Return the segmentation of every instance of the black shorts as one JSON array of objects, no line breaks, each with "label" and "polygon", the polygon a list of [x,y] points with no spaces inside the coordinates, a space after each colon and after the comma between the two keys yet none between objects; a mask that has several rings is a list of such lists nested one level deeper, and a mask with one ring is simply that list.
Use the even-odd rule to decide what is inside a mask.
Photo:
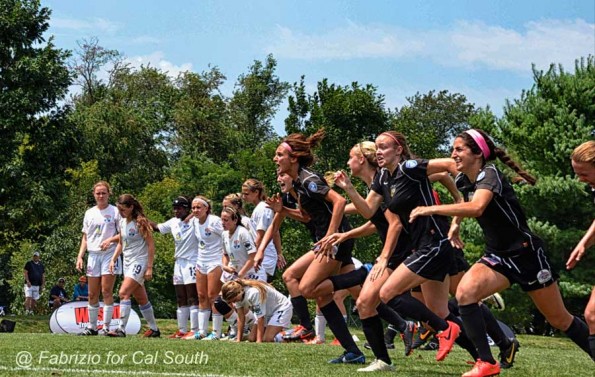
[{"label": "black shorts", "polygon": [[341,267],[348,265],[353,263],[352,256],[352,252],[355,244],[355,240],[349,239],[339,244],[337,252],[333,258],[334,259],[341,262]]},{"label": "black shorts", "polygon": [[444,239],[435,241],[415,251],[403,262],[411,271],[420,276],[429,280],[439,281],[443,281],[448,274],[454,257],[452,247],[448,239]]},{"label": "black shorts", "polygon": [[395,254],[393,253],[389,259],[388,264],[387,262],[387,267],[394,271],[397,267],[405,261],[410,254],[403,254],[405,253]]},{"label": "black shorts", "polygon": [[465,272],[469,269],[470,265],[465,258],[462,249],[452,247],[454,256],[449,272],[449,276],[455,276],[461,272]]},{"label": "black shorts", "polygon": [[502,255],[498,255],[491,253],[486,253],[478,262],[505,276],[509,280],[511,285],[515,283],[519,284],[524,291],[532,291],[546,287],[552,284],[558,280],[559,276],[552,266],[549,262],[545,252],[544,246],[542,240],[534,240],[532,244],[528,242],[526,246],[512,254]]},{"label": "black shorts", "polygon": [[[352,255],[352,251],[354,247],[355,242],[353,239],[349,239],[339,245],[336,249],[336,251],[332,257],[335,260],[341,262],[341,268],[350,264],[353,264]],[[312,251],[316,252],[318,248],[318,245]]]}]

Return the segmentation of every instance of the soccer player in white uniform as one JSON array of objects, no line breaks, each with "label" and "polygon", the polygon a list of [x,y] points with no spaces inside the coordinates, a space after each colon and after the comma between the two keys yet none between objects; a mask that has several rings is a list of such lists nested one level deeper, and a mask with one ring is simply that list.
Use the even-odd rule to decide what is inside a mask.
[{"label": "soccer player in white uniform", "polygon": [[100,291],[103,297],[104,304],[103,311],[103,335],[107,334],[113,314],[113,292],[115,276],[122,274],[122,266],[118,258],[114,267],[114,275],[109,270],[109,264],[119,241],[118,224],[121,218],[117,208],[109,203],[109,197],[112,191],[108,182],[100,181],[93,186],[93,194],[97,205],[86,211],[83,222],[82,237],[76,264],[76,269],[82,272],[85,253],[89,253],[87,260],[86,271],[89,295],[88,309],[89,317],[89,327],[79,334],[89,336],[98,335],[99,299]]},{"label": "soccer player in white uniform", "polygon": [[[194,223],[189,221],[183,221],[188,217],[191,212],[191,200],[183,196],[179,196],[172,203],[174,213],[174,217],[163,223],[159,224],[151,223],[154,231],[158,231],[162,234],[172,234],[175,244],[173,282],[176,294],[178,330],[169,338],[181,338],[188,333],[187,321],[190,317],[191,331],[197,331],[198,327],[198,297],[196,287],[196,272],[195,272],[197,257],[198,243],[194,228]],[[191,311],[194,315],[191,317]]]},{"label": "soccer player in white uniform", "polygon": [[240,214],[241,218],[241,223],[246,229],[250,229],[251,225],[250,224],[250,217],[248,217],[245,210],[243,206],[242,193],[232,193],[225,196],[222,202],[222,206],[223,208],[227,207],[231,207],[236,209],[236,211]]},{"label": "soccer player in white uniform", "polygon": [[[223,244],[222,237],[223,229],[221,220],[218,216],[211,214],[211,206],[207,198],[199,195],[192,200],[192,210],[194,217],[192,221],[198,241],[198,250],[196,268],[196,283],[199,300],[198,317],[198,331],[188,333],[183,339],[202,339],[208,336],[213,339],[217,334],[207,334],[209,317],[210,317],[212,305],[219,294],[221,287]],[[213,314],[213,322],[222,322],[222,316]]]},{"label": "soccer player in white uniform", "polygon": [[[254,239],[256,247],[259,247],[266,231],[271,224],[275,213],[268,207],[265,201],[266,197],[266,193],[263,183],[255,179],[247,179],[242,186],[242,197],[246,202],[256,205],[250,218],[250,231]],[[273,241],[266,246],[264,257],[262,265],[270,279],[273,278],[278,262],[284,266],[285,262],[281,253],[281,241],[279,232],[273,233]]]},{"label": "soccer player in white uniform", "polygon": [[[244,323],[244,314],[246,310],[251,310],[256,315],[257,321],[250,335],[249,340],[259,342],[273,342],[278,333],[289,327],[293,311],[292,305],[288,298],[276,290],[270,285],[264,282],[253,280],[238,279],[233,281],[227,282],[222,286],[222,297],[229,304],[235,306],[238,313],[238,328],[242,328]],[[236,342],[242,342],[242,332],[238,332]]]},{"label": "soccer player in white uniform", "polygon": [[[256,280],[266,281],[267,278],[266,273],[262,268],[259,272],[254,271],[253,262],[256,249],[253,239],[249,231],[245,227],[241,225],[241,218],[239,213],[233,207],[224,207],[221,214],[221,219],[224,231],[222,235],[224,248],[222,281],[225,282],[241,278]],[[217,339],[221,338],[222,322],[223,316],[234,328],[237,324],[237,315],[219,296],[214,302],[213,317],[213,330],[217,337]],[[231,332],[238,332],[235,328]]]},{"label": "soccer player in white uniform", "polygon": [[150,327],[142,336],[147,337],[160,337],[160,332],[157,326],[152,306],[148,299],[144,284],[144,280],[151,281],[153,273],[153,264],[155,251],[151,224],[144,214],[141,204],[130,194],[125,194],[118,197],[117,206],[121,217],[119,228],[121,236],[115,252],[110,262],[109,269],[113,273],[120,254],[124,257],[123,267],[124,279],[119,291],[121,317],[119,327],[114,331],[110,331],[108,335],[114,337],[126,337],[125,331],[131,310],[131,299],[133,295],[139,305],[142,314]]}]

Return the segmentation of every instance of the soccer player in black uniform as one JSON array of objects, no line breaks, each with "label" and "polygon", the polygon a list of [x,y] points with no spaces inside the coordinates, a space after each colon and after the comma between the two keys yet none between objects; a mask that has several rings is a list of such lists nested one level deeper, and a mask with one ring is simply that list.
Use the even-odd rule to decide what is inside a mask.
[{"label": "soccer player in black uniform", "polygon": [[[330,188],[321,175],[309,169],[314,160],[312,148],[318,145],[324,137],[324,130],[322,129],[308,137],[298,133],[287,136],[277,148],[273,160],[277,166],[277,174],[285,173],[292,177],[294,190],[296,192],[300,209],[294,210],[283,208],[283,212],[291,211],[298,212],[304,211],[310,218],[316,230],[316,238],[319,240],[338,231],[347,232],[350,228],[344,216],[345,198]],[[353,241],[347,241],[337,247],[327,244],[308,252],[298,259],[284,274],[284,279],[290,291],[298,292],[298,296],[292,293],[292,304],[298,317],[309,316],[306,298],[315,298],[333,333],[346,351],[330,363],[352,363],[361,364],[365,362],[365,357],[353,340],[341,313],[333,299],[332,293],[327,293],[319,288],[319,284],[339,271],[342,264],[347,265],[351,262]],[[298,289],[294,289],[297,281]]]},{"label": "soccer player in black uniform", "polygon": [[523,211],[511,185],[504,175],[492,164],[487,162],[498,158],[529,183],[534,185],[535,179],[523,170],[481,130],[468,130],[458,135],[454,141],[452,156],[460,173],[455,180],[466,202],[439,206],[420,206],[411,212],[410,221],[413,225],[418,221],[434,215],[455,216],[450,233],[451,241],[462,247],[458,226],[462,217],[476,217],[486,239],[486,249],[483,256],[463,277],[457,290],[457,298],[466,331],[478,350],[479,357],[471,371],[465,373],[462,377],[482,377],[500,374],[500,366],[493,358],[486,336],[485,323],[478,304],[481,299],[517,283],[525,290],[551,325],[563,331],[586,352],[590,353],[588,339],[588,328],[582,320],[573,316],[566,310],[556,281],[558,277],[546,257],[542,240],[533,234],[529,228]]},{"label": "soccer player in black uniform", "polygon": [[[574,150],[571,156],[571,161],[573,169],[577,176],[579,181],[587,183],[589,185],[595,203],[595,141],[591,140],[581,144]],[[577,262],[579,262],[584,255],[587,249],[595,244],[595,219],[586,233],[574,249],[569,258],[566,265],[568,269],[574,268]],[[591,356],[595,361],[595,286],[584,313],[585,318],[589,327],[589,343],[591,352]]]},{"label": "soccer player in black uniform", "polygon": [[[433,218],[430,222],[413,227],[404,222],[416,203],[433,202],[433,197],[427,169],[416,160],[412,160],[404,135],[390,130],[378,136],[376,140],[378,165],[383,168],[371,185],[372,190],[365,199],[355,194],[351,199],[358,210],[364,217],[369,218],[383,205],[387,208],[384,213],[389,225],[381,256],[377,260],[370,274],[370,279],[375,279],[384,274],[391,254],[398,242],[401,232],[406,233],[410,240],[409,250],[415,250],[413,254],[409,254],[389,277],[380,290],[380,298],[398,312],[414,318],[422,318],[440,333],[441,345],[436,357],[438,361],[443,360],[450,351],[460,332],[460,327],[453,320],[448,311],[448,271],[452,257],[452,251],[449,244],[445,242],[448,225],[445,219],[441,219],[442,223],[439,228]],[[428,293],[433,312],[411,297],[408,290],[422,283],[426,283],[424,288]],[[438,160],[432,164],[453,165],[452,161]],[[415,178],[406,174],[417,173]],[[406,163],[408,171],[404,171]]]}]

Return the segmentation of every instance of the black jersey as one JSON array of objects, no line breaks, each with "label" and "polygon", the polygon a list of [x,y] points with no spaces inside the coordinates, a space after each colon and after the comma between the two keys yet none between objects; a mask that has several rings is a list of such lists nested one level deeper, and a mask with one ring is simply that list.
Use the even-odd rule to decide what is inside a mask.
[{"label": "black jersey", "polygon": [[[286,193],[282,195],[282,200],[283,206],[292,209],[298,209],[298,203],[296,199],[289,193]],[[304,225],[308,230],[313,241],[316,242],[316,233],[315,226],[312,220],[311,220],[306,223],[303,223]]]},{"label": "black jersey", "polygon": [[371,188],[375,192],[383,196],[384,203],[388,209],[399,216],[403,226],[403,230],[409,235],[412,249],[432,242],[437,237],[441,239],[447,237],[448,229],[448,222],[445,216],[426,216],[417,218],[413,223],[409,222],[410,213],[418,206],[428,206],[436,204],[432,189],[432,185],[427,176],[427,168],[428,160],[420,159],[411,159],[400,162],[392,175],[385,167],[375,178]]},{"label": "black jersey", "polygon": [[[331,220],[333,207],[331,203],[325,200],[325,197],[331,189],[321,175],[306,168],[299,168],[297,179],[293,183],[293,187],[298,196],[298,202],[301,208],[309,214],[315,231],[315,236],[317,240],[322,239],[326,234]],[[340,232],[345,232],[351,229],[345,217],[344,216],[338,230]]]},{"label": "black jersey", "polygon": [[517,197],[510,183],[502,173],[492,164],[486,164],[480,171],[474,183],[470,181],[466,175],[459,173],[455,180],[457,187],[461,192],[465,201],[471,201],[476,190],[485,189],[493,192],[493,198],[487,206],[481,216],[477,218],[486,240],[486,250],[491,253],[498,254],[513,254],[517,251],[526,247],[528,242],[532,243],[537,237],[531,232]]},{"label": "black jersey", "polygon": [[[375,225],[376,228],[383,245],[386,241],[388,230],[389,225],[384,213],[386,207],[383,202],[381,205],[370,219],[369,219],[371,223]],[[408,254],[411,250],[409,235],[404,228],[401,232],[394,250],[392,256],[404,256]],[[380,175],[380,171],[376,173],[375,178],[376,180],[376,176]]]}]

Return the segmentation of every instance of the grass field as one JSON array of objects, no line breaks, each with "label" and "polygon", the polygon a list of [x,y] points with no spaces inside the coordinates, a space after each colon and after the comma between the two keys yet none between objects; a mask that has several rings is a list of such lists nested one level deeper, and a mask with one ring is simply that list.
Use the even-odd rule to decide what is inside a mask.
[{"label": "grass field", "polygon": [[[14,334],[0,334],[0,376],[66,376],[83,375],[114,376],[118,375],[141,376],[293,376],[354,376],[358,367],[353,365],[328,365],[327,360],[341,354],[341,347],[327,345],[231,343],[224,341],[187,341],[167,339],[144,339],[137,335],[118,339],[102,337],[89,338],[66,335],[49,334],[47,317],[10,317],[18,322]],[[521,348],[513,368],[502,372],[501,376],[530,377],[572,377],[595,376],[595,365],[588,356],[566,338],[520,336]],[[402,357],[403,347],[397,343],[397,348],[389,352],[398,371],[393,373],[374,373],[370,375],[386,375],[436,377],[459,376],[470,368],[465,362],[470,359],[464,350],[456,347],[444,362],[438,363],[434,360],[435,353],[431,351],[417,351],[408,358]],[[164,335],[175,331],[175,322],[171,320],[160,320],[159,325]],[[352,329],[354,334],[364,341],[363,335],[360,329]],[[364,350],[369,362],[373,359],[371,351]],[[20,368],[19,363],[29,367]]]}]

